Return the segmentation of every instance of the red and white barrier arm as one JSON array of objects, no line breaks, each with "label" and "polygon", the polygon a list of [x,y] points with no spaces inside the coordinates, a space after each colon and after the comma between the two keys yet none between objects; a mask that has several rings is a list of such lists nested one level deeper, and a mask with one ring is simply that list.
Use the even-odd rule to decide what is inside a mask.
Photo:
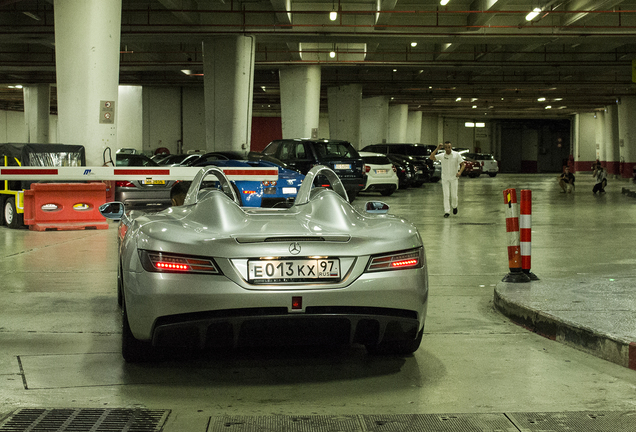
[{"label": "red and white barrier arm", "polygon": [[[69,181],[134,180],[192,180],[197,173],[203,168],[199,167],[0,167],[0,180],[52,181],[59,182]],[[230,180],[273,181],[278,180],[278,169],[274,167],[270,168],[248,167],[220,167]]]}]

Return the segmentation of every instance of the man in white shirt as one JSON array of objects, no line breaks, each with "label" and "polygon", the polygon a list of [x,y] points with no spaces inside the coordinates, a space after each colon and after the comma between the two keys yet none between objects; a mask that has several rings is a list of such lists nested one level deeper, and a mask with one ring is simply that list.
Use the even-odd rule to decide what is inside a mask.
[{"label": "man in white shirt", "polygon": [[442,170],[441,181],[443,190],[444,208],[445,212],[444,217],[449,218],[452,205],[453,214],[457,214],[458,200],[458,180],[465,168],[465,163],[461,155],[457,152],[452,150],[452,145],[450,141],[446,141],[443,145],[445,152],[440,154],[437,152],[443,147],[440,143],[437,148],[433,151],[429,157],[433,161],[437,160],[441,162]]}]

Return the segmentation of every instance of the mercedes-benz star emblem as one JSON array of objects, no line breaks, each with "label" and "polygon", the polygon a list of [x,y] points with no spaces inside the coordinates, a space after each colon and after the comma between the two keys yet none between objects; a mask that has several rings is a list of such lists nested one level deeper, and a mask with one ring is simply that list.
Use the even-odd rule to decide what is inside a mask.
[{"label": "mercedes-benz star emblem", "polygon": [[299,243],[297,242],[293,242],[295,243],[291,243],[289,247],[289,252],[294,255],[296,255],[300,253],[301,249],[301,247]]}]

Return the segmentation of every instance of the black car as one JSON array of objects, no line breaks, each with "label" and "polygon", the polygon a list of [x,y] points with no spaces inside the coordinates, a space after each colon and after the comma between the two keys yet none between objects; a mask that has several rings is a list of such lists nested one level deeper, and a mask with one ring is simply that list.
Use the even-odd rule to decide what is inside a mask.
[{"label": "black car", "polygon": [[415,164],[418,172],[412,186],[420,186],[425,182],[429,181],[433,182],[438,181],[441,177],[441,170],[436,167],[434,162],[429,159],[432,150],[427,145],[412,143],[383,143],[368,145],[361,150],[363,151],[371,151],[401,158]]},{"label": "black car", "polygon": [[305,174],[315,165],[324,165],[334,170],[342,182],[347,192],[350,202],[354,200],[359,191],[366,187],[366,174],[364,170],[364,162],[353,146],[348,141],[319,139],[283,139],[274,141],[267,145],[262,153],[284,162],[291,168]]},{"label": "black car", "polygon": [[405,189],[415,185],[417,174],[418,169],[414,163],[403,158],[397,155],[391,155],[387,155],[387,156],[395,166],[399,181],[399,189]]}]

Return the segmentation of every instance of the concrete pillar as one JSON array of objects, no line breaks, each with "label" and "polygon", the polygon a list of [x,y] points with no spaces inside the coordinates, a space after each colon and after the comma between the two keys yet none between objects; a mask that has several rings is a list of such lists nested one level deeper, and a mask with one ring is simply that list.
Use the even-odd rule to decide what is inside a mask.
[{"label": "concrete pillar", "polygon": [[617,105],[608,105],[606,109],[604,117],[605,122],[604,129],[604,139],[602,143],[603,149],[601,160],[605,162],[606,168],[609,175],[618,175],[620,171],[619,156],[619,148],[618,109]]},{"label": "concrete pillar", "polygon": [[633,169],[636,164],[636,124],[633,120],[636,116],[636,97],[631,96],[621,98],[618,108],[619,142],[619,169],[620,175],[624,178],[631,178],[633,175]]},{"label": "concrete pillar", "polygon": [[594,114],[594,120],[595,142],[595,160],[605,160],[605,111],[599,111]]},{"label": "concrete pillar", "polygon": [[414,143],[421,143],[422,125],[422,111],[411,111],[413,112],[408,112],[407,121],[406,141]]},{"label": "concrete pillar", "polygon": [[360,118],[362,98],[362,85],[355,84],[338,87],[332,87],[328,89],[329,134],[332,139],[339,139],[348,141],[357,149],[361,149],[360,128]]},{"label": "concrete pillar", "polygon": [[215,151],[230,150],[248,152],[250,147],[254,72],[255,40],[253,36],[228,36],[204,40],[204,84],[206,139],[206,151]]},{"label": "concrete pillar", "polygon": [[104,148],[109,147],[115,152],[118,147],[116,126],[118,97],[121,14],[121,0],[54,0],[55,43],[58,111],[58,142],[65,144],[85,145],[87,166],[102,165]]},{"label": "concrete pillar", "polygon": [[[282,132],[283,138],[306,138],[311,137],[318,138],[318,133],[320,121],[320,96],[321,74],[320,66],[313,65],[309,66],[289,67],[280,68],[280,88]],[[337,137],[331,135],[332,139]]]},{"label": "concrete pillar", "polygon": [[24,101],[25,120],[27,127],[28,139],[26,140],[30,143],[38,143],[49,144],[49,138],[50,99],[50,84],[37,84],[35,85],[28,85],[23,87]]},{"label": "concrete pillar", "polygon": [[361,104],[360,129],[362,147],[367,145],[388,142],[389,106],[389,97],[385,96],[379,96],[363,99]]},{"label": "concrete pillar", "polygon": [[394,105],[389,107],[389,142],[398,143],[402,143],[406,142],[406,136],[408,112],[408,105],[404,104]]}]

